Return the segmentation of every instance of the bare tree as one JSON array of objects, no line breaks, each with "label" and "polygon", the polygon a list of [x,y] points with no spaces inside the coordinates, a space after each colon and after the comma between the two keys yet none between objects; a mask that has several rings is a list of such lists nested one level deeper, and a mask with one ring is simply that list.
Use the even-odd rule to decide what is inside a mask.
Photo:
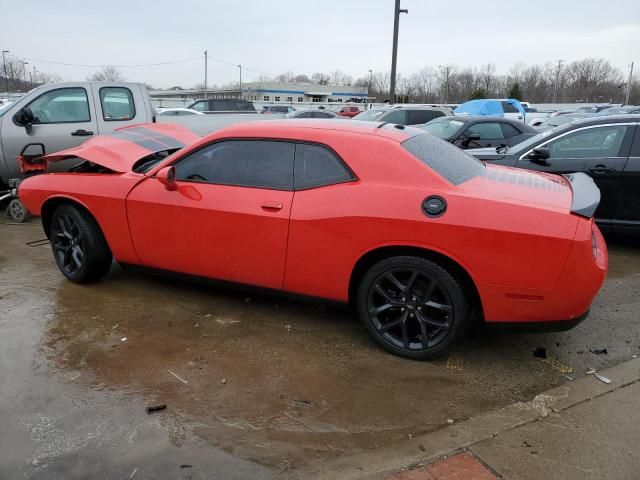
[{"label": "bare tree", "polygon": [[311,80],[308,75],[304,74],[299,74],[295,76],[294,81],[296,83],[311,83]]},{"label": "bare tree", "polygon": [[101,69],[95,72],[86,79],[92,81],[106,81],[113,82],[124,81],[125,79],[124,75],[115,67],[108,66]]},{"label": "bare tree", "polygon": [[311,76],[312,83],[320,85],[327,85],[329,84],[331,80],[331,76],[323,73],[317,72]]}]

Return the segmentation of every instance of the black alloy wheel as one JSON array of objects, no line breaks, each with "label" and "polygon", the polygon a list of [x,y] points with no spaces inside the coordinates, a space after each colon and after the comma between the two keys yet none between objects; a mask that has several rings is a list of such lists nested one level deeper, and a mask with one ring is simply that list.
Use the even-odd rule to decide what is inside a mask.
[{"label": "black alloy wheel", "polygon": [[443,353],[466,323],[469,315],[467,303],[464,292],[454,277],[438,265],[425,259],[417,257],[394,257],[380,262],[370,269],[363,279],[359,294],[359,308],[361,318],[376,341],[387,350],[398,355],[416,359],[431,359]]},{"label": "black alloy wheel", "polygon": [[84,283],[99,280],[109,271],[112,261],[112,255],[100,228],[95,220],[85,211],[71,204],[63,204],[54,211],[50,225],[49,236],[55,260],[62,274],[68,279],[77,283]]}]

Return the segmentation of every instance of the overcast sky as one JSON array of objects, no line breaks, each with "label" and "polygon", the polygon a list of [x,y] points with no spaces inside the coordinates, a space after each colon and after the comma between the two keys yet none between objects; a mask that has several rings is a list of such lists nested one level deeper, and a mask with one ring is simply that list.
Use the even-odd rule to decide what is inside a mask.
[{"label": "overcast sky", "polygon": [[[210,56],[244,66],[243,81],[255,79],[261,72],[275,74],[290,70],[297,73],[329,72],[338,68],[355,78],[368,75],[368,70],[385,71],[390,70],[394,0],[157,0],[146,2],[114,0],[102,1],[33,0],[29,1],[0,0],[0,48],[22,57],[41,70],[61,75],[65,80],[82,80],[97,69],[56,65],[43,61],[96,65],[112,64],[121,65],[146,64],[201,57],[206,48]],[[451,64],[469,66],[494,63],[500,74],[517,62],[540,63],[562,59],[568,62],[588,57],[603,57],[625,72],[632,59],[640,71],[640,0],[548,0],[526,1],[519,0],[479,2],[471,0],[403,0],[402,5],[410,14],[401,16],[398,67],[400,73],[409,74],[427,65]],[[121,69],[127,80],[146,82],[158,87],[177,85],[188,87],[203,81],[203,59],[160,66]],[[220,84],[238,79],[238,67],[210,60],[209,65],[209,83]]]}]

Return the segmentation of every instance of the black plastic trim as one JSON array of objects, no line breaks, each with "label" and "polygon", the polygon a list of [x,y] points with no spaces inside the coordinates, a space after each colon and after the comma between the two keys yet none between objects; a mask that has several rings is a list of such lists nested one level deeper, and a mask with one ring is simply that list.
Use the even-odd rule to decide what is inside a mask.
[{"label": "black plastic trim", "polygon": [[571,212],[584,217],[589,218],[593,217],[601,199],[600,191],[591,177],[581,172],[562,175],[570,182],[573,194],[573,198],[571,208]]},{"label": "black plastic trim", "polygon": [[485,321],[485,326],[492,330],[496,330],[510,332],[524,332],[533,333],[556,332],[561,332],[569,330],[573,328],[583,321],[588,317],[590,311],[588,310],[574,319],[564,320],[533,322],[493,322]]}]

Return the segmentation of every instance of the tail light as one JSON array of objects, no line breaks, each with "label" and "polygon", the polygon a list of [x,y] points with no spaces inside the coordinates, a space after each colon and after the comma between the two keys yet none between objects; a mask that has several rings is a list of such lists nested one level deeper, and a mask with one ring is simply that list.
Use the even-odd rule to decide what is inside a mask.
[{"label": "tail light", "polygon": [[592,247],[593,257],[597,265],[602,268],[607,268],[607,257],[606,244],[602,235],[602,234],[594,222],[592,225]]}]

